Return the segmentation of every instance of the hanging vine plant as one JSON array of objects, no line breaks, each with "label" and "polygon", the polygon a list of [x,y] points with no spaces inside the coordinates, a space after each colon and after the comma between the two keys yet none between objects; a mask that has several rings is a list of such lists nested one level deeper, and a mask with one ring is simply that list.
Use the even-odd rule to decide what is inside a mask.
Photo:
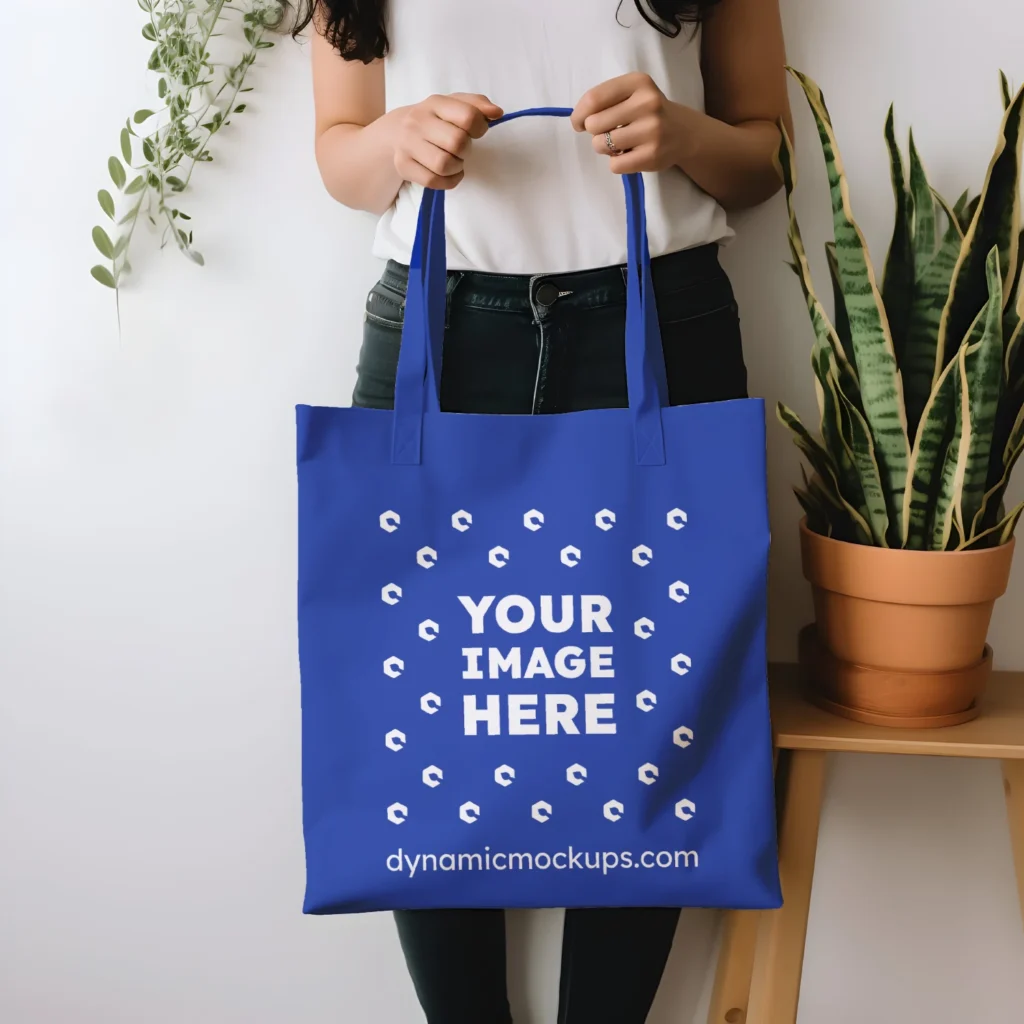
[{"label": "hanging vine plant", "polygon": [[[205,261],[194,245],[191,217],[178,206],[198,165],[212,161],[211,145],[215,136],[247,108],[243,96],[253,90],[247,79],[260,54],[276,45],[267,36],[282,26],[288,4],[276,0],[136,0],[146,19],[141,34],[154,45],[147,66],[157,77],[157,94],[163,106],[159,110],[140,109],[127,119],[120,133],[119,154],[108,158],[108,171],[113,187],[99,190],[97,200],[109,223],[92,229],[93,242],[105,261],[90,268],[94,280],[116,291],[131,268],[129,256],[139,223],[144,219],[159,232],[161,248],[172,242],[184,256],[200,266]],[[233,50],[234,59],[216,59],[210,51]]]}]

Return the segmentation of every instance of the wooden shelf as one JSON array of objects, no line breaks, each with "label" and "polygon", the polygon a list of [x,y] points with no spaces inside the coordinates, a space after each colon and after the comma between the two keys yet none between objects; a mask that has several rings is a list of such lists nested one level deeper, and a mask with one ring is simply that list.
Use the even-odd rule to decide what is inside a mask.
[{"label": "wooden shelf", "polygon": [[780,870],[785,905],[775,912],[731,911],[726,916],[717,974],[708,1019],[709,1024],[796,1024],[821,807],[828,752],[932,755],[1002,760],[1003,782],[1021,911],[1024,918],[1024,672],[993,673],[979,718],[962,725],[932,730],[902,730],[860,724],[822,711],[802,698],[797,666],[778,664],[769,669],[773,727],[776,743]]},{"label": "wooden shelf", "polygon": [[905,730],[866,725],[833,715],[810,704],[801,696],[798,667],[791,664],[775,664],[770,669],[772,723],[776,747],[785,750],[802,750],[967,757],[1024,761],[1024,672],[994,672],[983,700],[981,715],[973,721],[957,726],[931,730]]}]

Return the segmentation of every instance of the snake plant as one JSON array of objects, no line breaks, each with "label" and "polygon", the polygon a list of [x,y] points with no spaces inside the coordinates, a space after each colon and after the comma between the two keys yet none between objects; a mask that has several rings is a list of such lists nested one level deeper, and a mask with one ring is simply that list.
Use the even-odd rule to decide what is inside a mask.
[{"label": "snake plant", "polygon": [[930,185],[911,133],[906,161],[896,140],[892,108],[884,126],[895,195],[895,227],[880,283],[851,209],[849,190],[832,125],[820,88],[805,75],[793,71],[811,107],[825,159],[834,219],[834,241],[826,246],[834,297],[834,316],[830,319],[815,290],[794,207],[795,167],[792,147],[784,128],[778,164],[787,196],[792,266],[801,284],[816,337],[811,359],[820,418],[820,436],[815,436],[788,407],[778,404],[778,418],[792,433],[811,470],[796,493],[813,531],[845,541],[884,547],[939,551],[975,549],[1007,543],[1024,510],[1024,503],[1007,512],[1003,501],[1012,469],[1024,450],[1024,235],[1021,231],[1021,165],[1024,136],[1024,89],[1013,95],[1002,75],[1004,111],[999,140],[980,195],[972,200],[967,192],[951,206]]}]

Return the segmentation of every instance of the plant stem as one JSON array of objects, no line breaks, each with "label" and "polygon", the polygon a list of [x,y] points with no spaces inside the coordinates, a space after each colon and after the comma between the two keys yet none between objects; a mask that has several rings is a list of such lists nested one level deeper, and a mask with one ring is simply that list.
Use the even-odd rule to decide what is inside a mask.
[{"label": "plant stem", "polygon": [[[161,219],[167,224],[160,245],[166,245],[166,230],[171,232],[179,249],[196,263],[203,263],[200,254],[192,249],[191,230],[184,229],[183,222],[189,220],[175,205],[176,196],[188,188],[197,163],[211,160],[209,148],[213,136],[229,122],[248,79],[248,71],[257,61],[259,50],[274,45],[265,41],[272,12],[281,5],[263,0],[139,0],[148,17],[143,35],[154,45],[147,67],[161,76],[162,108],[149,112],[154,127],[149,133],[136,133],[129,118],[127,128],[141,146],[142,167],[134,165],[131,152],[122,166],[118,158],[111,158],[111,175],[123,194],[115,163],[143,176],[136,200],[120,224],[115,245],[120,252],[109,260],[112,282],[119,301],[121,275],[131,268],[127,257],[143,212],[155,228]],[[213,60],[208,50],[211,42],[228,18],[229,10],[239,16],[244,43],[238,61]],[[100,193],[100,205],[107,210],[104,190]],[[103,284],[106,274],[93,273]]]},{"label": "plant stem", "polygon": [[217,21],[219,20],[222,10],[225,5],[226,0],[215,0],[213,7],[214,12],[213,17],[209,19],[209,25],[202,37],[201,48],[202,52],[201,56],[205,56],[205,50]]},{"label": "plant stem", "polygon": [[[130,227],[125,245],[123,249],[120,257],[122,265],[127,255],[135,229],[138,223],[140,211],[143,204],[143,199],[140,195],[138,202],[135,206],[131,220],[129,221]],[[119,283],[120,277],[120,269],[115,272],[115,281]]]},{"label": "plant stem", "polygon": [[[198,149],[199,155],[204,152],[213,136],[226,122],[231,112],[244,84],[245,78],[253,63],[247,63],[245,69],[239,73],[239,79],[226,107],[227,111],[220,125],[216,128],[207,130],[207,134],[202,144]],[[185,187],[187,187],[198,161],[198,157],[192,156],[188,172],[184,180]],[[215,95],[215,99],[219,97],[224,87],[223,85]],[[256,40],[262,40],[262,31]],[[209,106],[213,105],[212,101]]]}]

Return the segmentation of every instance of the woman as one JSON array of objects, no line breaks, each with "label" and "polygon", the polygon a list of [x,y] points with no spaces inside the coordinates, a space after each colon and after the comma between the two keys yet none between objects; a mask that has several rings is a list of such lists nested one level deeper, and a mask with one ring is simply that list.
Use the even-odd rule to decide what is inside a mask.
[{"label": "woman", "polygon": [[[347,206],[381,214],[374,253],[390,262],[368,299],[354,403],[387,409],[392,403],[409,260],[421,187],[459,190],[447,205],[448,311],[441,386],[442,407],[449,411],[520,414],[625,406],[624,329],[625,220],[619,174],[646,171],[650,245],[671,402],[678,404],[745,397],[746,383],[737,312],[729,282],[718,263],[717,248],[730,237],[725,212],[761,203],[781,187],[772,162],[780,140],[778,122],[789,120],[778,0],[450,0],[313,0],[317,161],[330,194]],[[673,938],[678,909],[574,909],[565,916],[559,1024],[643,1024],[654,998]],[[504,921],[501,910],[397,912],[399,935],[420,1001],[431,1024],[507,1024]],[[523,119],[488,130],[503,110],[576,103],[570,126],[557,119]]]}]

